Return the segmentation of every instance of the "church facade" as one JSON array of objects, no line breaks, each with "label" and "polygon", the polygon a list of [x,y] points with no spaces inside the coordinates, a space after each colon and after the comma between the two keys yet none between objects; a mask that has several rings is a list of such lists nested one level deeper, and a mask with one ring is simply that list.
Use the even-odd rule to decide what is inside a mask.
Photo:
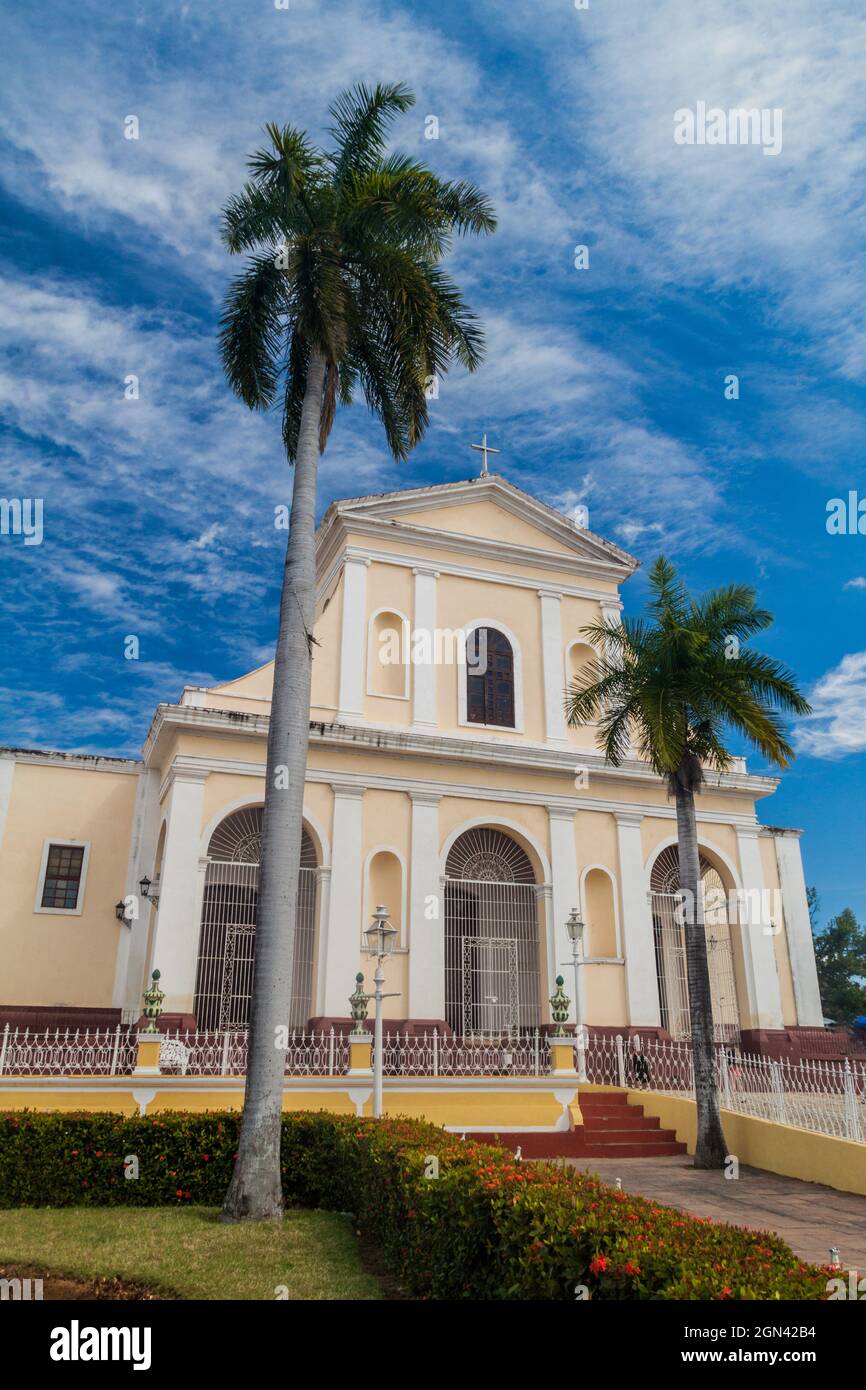
[{"label": "church facade", "polygon": [[[686,1036],[688,1022],[684,945],[677,896],[675,813],[664,784],[636,755],[614,768],[597,752],[594,727],[567,728],[562,708],[565,685],[594,654],[581,629],[620,620],[620,587],[638,566],[632,557],[495,475],[335,502],[318,528],[318,596],[292,1015],[298,1029],[346,1023],[356,971],[372,973],[362,934],[377,904],[386,904],[398,947],[386,963],[390,1026],[508,1037],[548,1025],[555,977],[562,972],[573,995],[568,917],[576,907],[585,925],[578,973],[580,1017],[593,1031]],[[138,760],[28,750],[0,749],[0,1021],[41,1024],[135,1019],[152,969],[160,969],[170,1021],[209,1030],[243,1028],[248,1017],[272,665],[211,688],[186,687],[178,702],[158,706]],[[757,818],[778,779],[751,774],[739,759],[726,774],[710,773],[697,803],[716,1030],[752,1050],[794,1051],[823,1022],[797,831],[764,824]]]}]

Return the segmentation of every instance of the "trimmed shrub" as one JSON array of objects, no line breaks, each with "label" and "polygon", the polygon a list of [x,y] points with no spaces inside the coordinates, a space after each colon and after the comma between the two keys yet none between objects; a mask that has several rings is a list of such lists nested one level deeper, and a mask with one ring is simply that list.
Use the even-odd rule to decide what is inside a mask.
[{"label": "trimmed shrub", "polygon": [[[363,1121],[322,1113],[299,1113],[283,1118],[282,1160],[285,1200],[299,1206],[353,1211],[362,1229],[380,1246],[392,1271],[415,1295],[440,1299],[819,1299],[827,1297],[827,1272],[800,1262],[777,1236],[713,1223],[610,1188],[591,1176],[546,1164],[519,1164],[505,1148],[460,1140],[431,1125],[411,1120]],[[22,1114],[0,1115],[0,1206],[80,1206],[221,1205],[237,1150],[238,1115],[165,1113],[143,1118],[103,1114]],[[124,1161],[137,1161],[137,1177],[125,1177]]]}]

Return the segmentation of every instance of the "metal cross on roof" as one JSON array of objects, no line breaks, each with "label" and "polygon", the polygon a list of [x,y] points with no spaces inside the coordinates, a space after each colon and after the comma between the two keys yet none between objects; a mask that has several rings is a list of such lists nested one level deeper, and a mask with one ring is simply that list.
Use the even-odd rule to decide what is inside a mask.
[{"label": "metal cross on roof", "polygon": [[475,450],[481,451],[483,456],[482,467],[480,475],[482,477],[489,476],[488,459],[488,454],[498,454],[500,451],[487,445],[487,436],[485,431],[481,444],[472,444],[471,447]]}]

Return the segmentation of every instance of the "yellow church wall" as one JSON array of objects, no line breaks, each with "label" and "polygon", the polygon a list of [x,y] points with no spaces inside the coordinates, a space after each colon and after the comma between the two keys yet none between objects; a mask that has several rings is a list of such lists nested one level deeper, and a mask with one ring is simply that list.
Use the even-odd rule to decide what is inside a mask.
[{"label": "yellow church wall", "polygon": [[467,502],[458,507],[435,508],[416,512],[401,512],[399,518],[400,522],[435,529],[443,533],[455,533],[460,535],[502,541],[509,544],[521,545],[571,556],[575,553],[572,548],[551,537],[530,522],[525,521],[493,503],[487,502]]},{"label": "yellow church wall", "polygon": [[[62,764],[16,763],[7,820],[0,853],[0,962],[0,1002],[27,1005],[110,1005],[120,932],[127,930],[115,918],[115,904],[124,895],[138,777],[134,772],[93,770]],[[45,841],[79,840],[90,845],[81,913],[35,912]]]},{"label": "yellow church wall", "polygon": [[[628,1025],[628,1007],[625,969],[623,965],[605,962],[594,964],[587,963],[581,967],[585,1017],[584,1021],[590,1025],[601,1026]],[[572,983],[568,978],[566,984],[567,991]]]},{"label": "yellow church wall", "polygon": [[314,627],[315,644],[313,651],[311,690],[311,718],[323,717],[328,718],[337,707],[339,696],[339,672],[343,601],[342,574],[339,580],[324,597],[317,611]]}]

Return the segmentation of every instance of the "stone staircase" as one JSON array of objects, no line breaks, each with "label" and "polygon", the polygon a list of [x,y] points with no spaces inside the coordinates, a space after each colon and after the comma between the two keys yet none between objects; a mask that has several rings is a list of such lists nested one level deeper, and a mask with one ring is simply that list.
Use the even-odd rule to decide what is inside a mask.
[{"label": "stone staircase", "polygon": [[686,1154],[686,1144],[678,1141],[674,1130],[662,1129],[658,1118],[645,1115],[643,1105],[629,1104],[627,1093],[619,1091],[587,1091],[580,1094],[579,1101],[584,1123],[572,1131],[537,1133],[501,1133],[497,1136],[475,1134],[474,1138],[491,1140],[495,1138],[513,1150],[520,1146],[524,1159],[569,1157],[580,1158],[635,1158]]}]

